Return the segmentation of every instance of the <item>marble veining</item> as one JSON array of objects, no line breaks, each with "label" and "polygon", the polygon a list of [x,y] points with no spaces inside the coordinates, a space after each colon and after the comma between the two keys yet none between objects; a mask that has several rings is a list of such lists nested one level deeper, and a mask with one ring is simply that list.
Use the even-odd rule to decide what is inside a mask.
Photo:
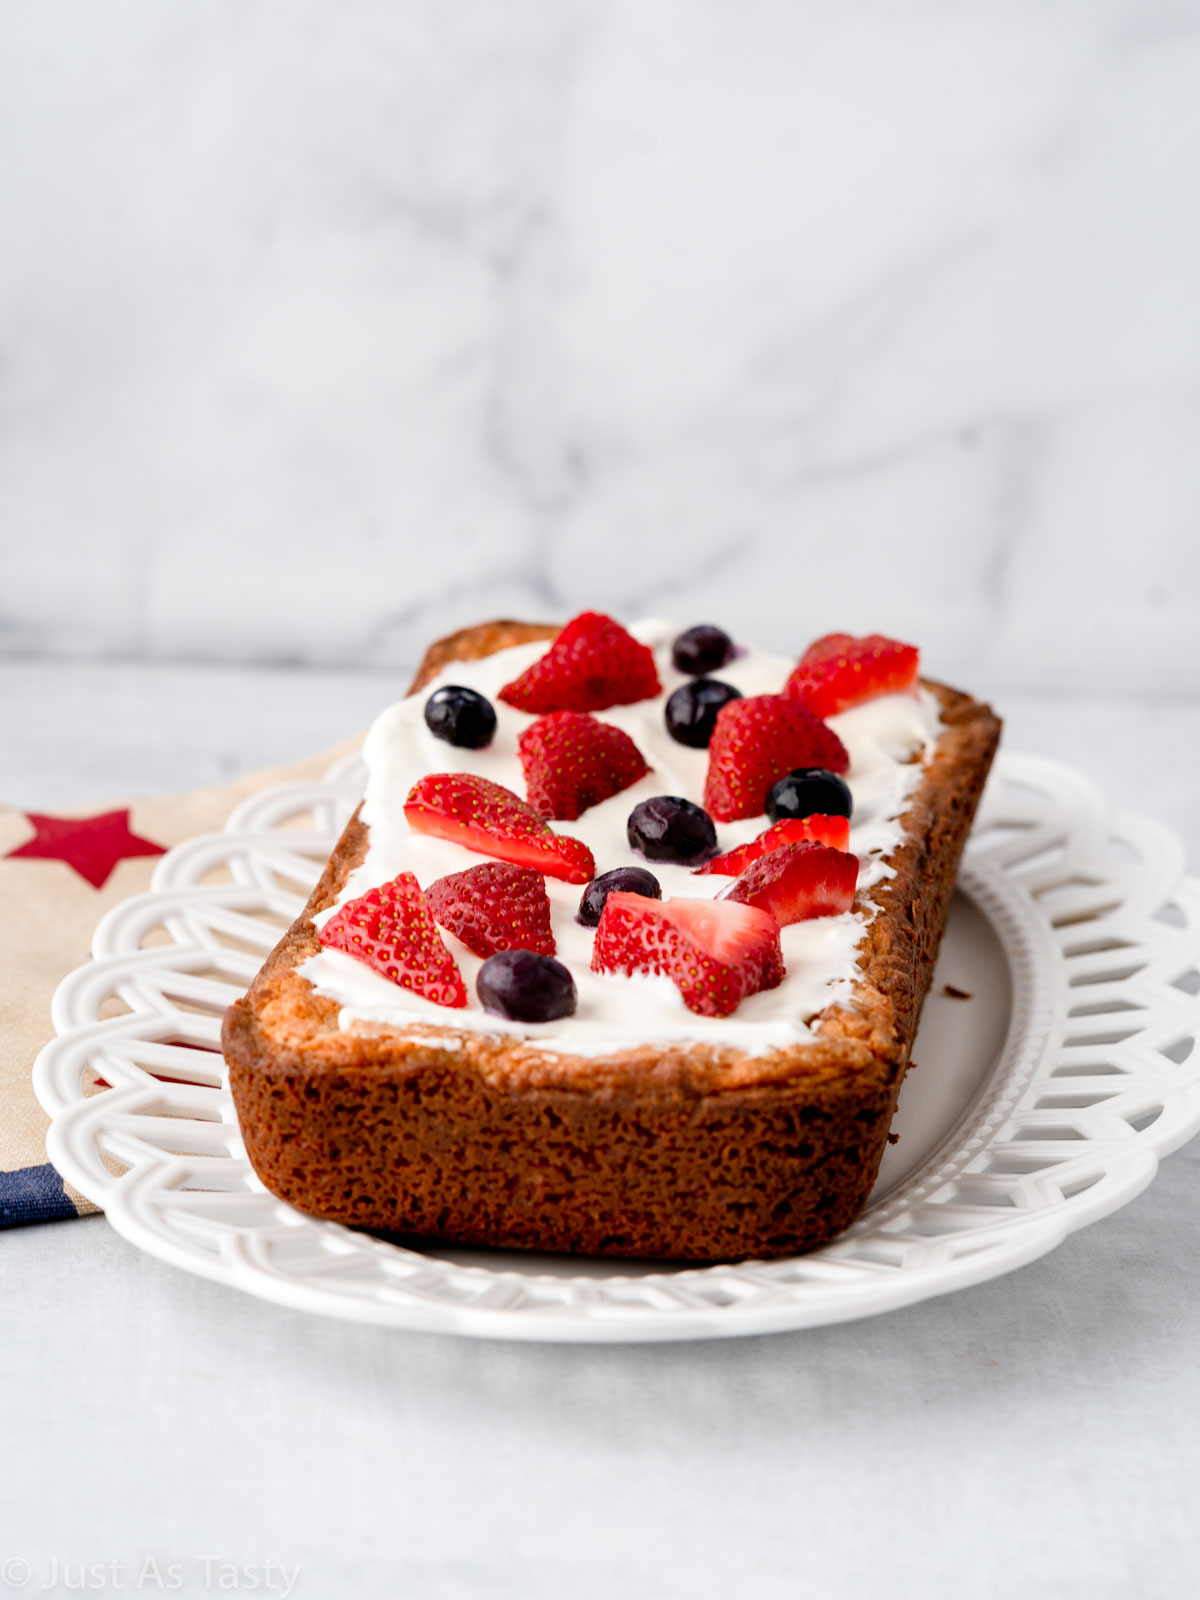
[{"label": "marble veining", "polygon": [[1156,0],[869,5],[827,10],[780,0],[522,0],[510,6],[267,0],[263,5],[57,1],[0,16],[0,208],[0,653],[402,668],[435,633],[493,614],[557,618],[587,605],[715,620],[784,653],[831,626],[885,629],[917,640],[938,674],[989,689],[1200,691],[1200,451],[1200,210],[1200,4]]}]

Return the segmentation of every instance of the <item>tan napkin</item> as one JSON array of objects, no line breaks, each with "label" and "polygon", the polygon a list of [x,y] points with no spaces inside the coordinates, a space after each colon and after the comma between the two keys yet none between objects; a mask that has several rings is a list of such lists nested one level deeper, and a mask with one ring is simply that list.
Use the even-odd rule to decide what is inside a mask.
[{"label": "tan napkin", "polygon": [[92,931],[102,915],[123,899],[147,889],[158,859],[166,849],[198,833],[220,830],[233,807],[252,793],[275,783],[315,778],[362,743],[358,738],[300,762],[250,774],[229,784],[170,797],[151,798],[47,815],[0,808],[0,1226],[85,1214],[97,1208],[61,1179],[47,1161],[44,1141],[48,1120],[34,1096],[30,1073],[35,1056],[53,1034],[49,1011],[55,987],[69,971],[89,959]]}]

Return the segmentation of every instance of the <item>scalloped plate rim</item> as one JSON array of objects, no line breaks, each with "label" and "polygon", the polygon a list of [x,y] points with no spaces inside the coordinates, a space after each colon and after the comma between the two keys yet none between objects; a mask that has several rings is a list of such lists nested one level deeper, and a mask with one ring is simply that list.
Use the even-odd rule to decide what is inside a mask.
[{"label": "scalloped plate rim", "polygon": [[[142,1163],[117,1180],[107,1201],[112,1225],[140,1249],[193,1272],[292,1308],[381,1325],[476,1336],[551,1342],[644,1342],[767,1334],[875,1315],[990,1280],[1043,1256],[1072,1232],[1118,1210],[1152,1182],[1161,1159],[1200,1130],[1200,1061],[1177,1072],[1175,1111],[1154,1139],[1152,1127],[1136,1133],[1093,1186],[1017,1219],[1010,1211],[997,1211],[995,1223],[974,1228],[970,1237],[983,1241],[981,1249],[919,1267],[898,1267],[873,1278],[809,1289],[803,1298],[782,1281],[755,1306],[741,1303],[669,1309],[537,1305],[528,1311],[466,1304],[409,1301],[333,1291],[327,1282],[288,1278],[249,1262],[240,1250],[209,1256],[152,1227],[141,1215],[138,1202],[160,1172],[162,1160]],[[439,1264],[455,1275],[554,1287],[600,1282],[646,1288],[716,1275],[787,1268],[788,1261],[668,1268],[639,1275],[607,1274],[603,1280],[522,1273],[510,1267],[482,1268],[420,1256],[436,1274]],[[1111,813],[1091,780],[1060,763],[1003,754],[996,766],[1019,785],[1036,776],[1073,785],[1076,794],[1087,793],[1107,825],[1106,836],[1140,830],[1156,835],[1163,850],[1183,860],[1182,846],[1171,831],[1148,819]],[[983,1117],[1009,1079],[1001,1063],[1020,1054],[1015,1015],[985,1081],[943,1140],[880,1202],[882,1207],[904,1198]],[[992,878],[1000,898],[1018,906],[1014,882],[984,852],[972,859],[965,894],[978,905],[973,888]],[[57,1168],[86,1193],[74,1153],[62,1135],[73,1118],[54,1118],[46,1143]],[[35,1085],[46,1109],[68,1111],[80,1098],[60,1106],[42,1064],[83,1029],[76,1027],[45,1048],[35,1067]],[[334,1230],[367,1251],[396,1249],[387,1242],[305,1216],[274,1201],[277,1213],[290,1212],[296,1227]],[[875,1208],[869,1207],[859,1222],[824,1249],[790,1261],[837,1260],[869,1225]],[[331,806],[344,805],[346,776],[354,767],[344,759],[326,777]],[[1049,925],[1023,890],[1027,925],[1043,942]],[[1042,1040],[1027,1079],[1034,1084],[1051,1044]],[[1183,876],[1175,894],[1200,895],[1200,884]],[[1010,949],[984,906],[980,908],[1011,962]],[[197,884],[198,897],[218,906],[222,896]],[[155,881],[169,876],[172,851],[159,863]],[[90,964],[64,979],[64,989],[94,967]],[[255,803],[287,789],[286,785],[251,798]],[[231,825],[223,836],[227,844],[240,836]],[[1199,938],[1189,948],[1189,959],[1200,954]],[[1037,1021],[1031,1001],[1026,1026]],[[998,1247],[987,1244],[989,1231],[1000,1240]],[[1014,1003],[1020,999],[1014,970]],[[177,847],[181,855],[196,839]]]}]

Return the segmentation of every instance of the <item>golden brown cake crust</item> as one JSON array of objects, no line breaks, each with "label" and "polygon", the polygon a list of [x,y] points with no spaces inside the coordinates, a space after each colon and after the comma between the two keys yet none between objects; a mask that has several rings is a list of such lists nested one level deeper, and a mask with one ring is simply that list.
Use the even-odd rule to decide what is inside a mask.
[{"label": "golden brown cake crust", "polygon": [[[831,1007],[817,1020],[813,1042],[752,1057],[729,1047],[646,1045],[598,1059],[549,1053],[535,1042],[433,1026],[338,1025],[338,1006],[295,972],[320,947],[311,917],[335,901],[347,876],[366,854],[368,831],[356,814],[347,826],[308,904],[225,1021],[223,1042],[242,1133],[253,1166],[268,1189],[315,1216],[443,1241],[700,1261],[789,1254],[821,1244],[854,1220],[874,1182],[943,928],[961,851],[997,743],[1000,724],[988,707],[942,684],[925,683],[941,704],[945,731],[904,816],[904,839],[890,859],[894,872],[859,902],[876,909],[859,949],[860,978],[851,1006]],[[556,634],[547,626],[496,620],[431,645],[411,687],[417,690],[451,663]]]}]

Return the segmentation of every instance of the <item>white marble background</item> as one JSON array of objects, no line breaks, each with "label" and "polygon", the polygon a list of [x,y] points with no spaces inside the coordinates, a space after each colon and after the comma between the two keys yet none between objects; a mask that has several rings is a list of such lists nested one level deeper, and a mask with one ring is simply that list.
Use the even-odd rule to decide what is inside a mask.
[{"label": "white marble background", "polygon": [[916,0],[831,7],[790,0],[456,0],[456,4],[359,0],[0,0],[0,652],[28,655],[404,666],[436,632],[496,613],[557,617],[584,606],[712,620],[786,651],[831,626],[892,631],[920,642],[937,673],[986,689],[1200,690],[1200,310],[1200,5],[1169,0]]}]

